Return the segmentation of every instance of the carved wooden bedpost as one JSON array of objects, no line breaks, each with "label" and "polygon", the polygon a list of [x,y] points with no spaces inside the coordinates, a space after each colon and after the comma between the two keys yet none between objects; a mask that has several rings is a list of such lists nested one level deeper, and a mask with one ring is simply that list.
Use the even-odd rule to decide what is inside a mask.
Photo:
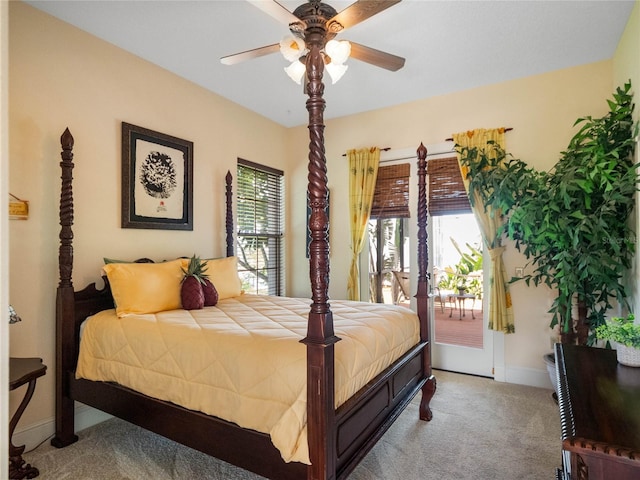
[{"label": "carved wooden bedpost", "polygon": [[418,284],[416,297],[417,301],[417,311],[420,322],[420,333],[421,341],[429,343],[423,351],[423,369],[427,379],[422,389],[422,397],[420,405],[420,419],[425,420],[432,420],[432,413],[429,404],[436,390],[436,380],[432,374],[431,359],[429,304],[428,300],[429,296],[428,266],[427,217],[426,172],[426,164],[427,150],[421,142],[417,151],[418,157],[418,230],[417,234],[418,244]]},{"label": "carved wooden bedpost", "polygon": [[336,470],[335,392],[334,379],[334,344],[339,340],[334,334],[333,320],[328,299],[329,275],[329,255],[327,206],[328,196],[324,142],[324,130],[323,115],[325,104],[323,97],[324,86],[322,82],[324,63],[321,49],[324,45],[324,33],[309,33],[306,39],[309,50],[306,61],[306,69],[308,80],[306,86],[308,97],[306,104],[309,115],[309,132],[310,136],[309,153],[308,193],[311,212],[309,221],[310,233],[310,276],[312,292],[312,301],[308,324],[307,337],[302,341],[307,347],[307,403],[308,441],[311,464],[308,470],[308,480],[335,480]]},{"label": "carved wooden bedpost", "polygon": [[232,200],[232,176],[229,170],[225,176],[226,190],[226,219],[225,223],[226,229],[226,256],[229,257],[234,255],[233,235],[233,223]]},{"label": "carved wooden bedpost", "polygon": [[73,322],[65,322],[64,318],[74,318],[74,289],[72,281],[73,257],[73,233],[72,228],[74,216],[72,182],[74,139],[67,127],[61,137],[62,159],[60,164],[62,172],[61,177],[62,181],[60,203],[60,220],[61,230],[59,236],[60,240],[59,253],[59,285],[57,289],[56,328],[56,361],[58,365],[56,369],[56,434],[51,443],[58,448],[74,443],[78,439],[74,431],[74,402],[69,396],[69,380],[66,375],[74,361],[72,350],[68,349],[63,349],[63,345],[73,345],[75,332],[73,326]]}]

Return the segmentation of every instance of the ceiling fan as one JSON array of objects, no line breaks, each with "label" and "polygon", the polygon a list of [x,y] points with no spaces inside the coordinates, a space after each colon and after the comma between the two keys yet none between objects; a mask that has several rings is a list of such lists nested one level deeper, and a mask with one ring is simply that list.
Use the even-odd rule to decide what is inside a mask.
[{"label": "ceiling fan", "polygon": [[[334,8],[320,0],[311,0],[301,5],[291,12],[275,0],[270,1],[260,0],[247,0],[274,18],[287,25],[292,35],[291,40],[284,39],[278,43],[222,57],[221,63],[231,65],[281,51],[286,58],[293,61],[291,68],[303,68],[297,60],[303,61],[308,39],[317,39],[319,34],[324,47],[326,58],[325,63],[332,62],[332,57],[336,58],[346,53],[339,65],[342,69],[338,79],[347,67],[340,64],[349,56],[361,61],[392,71],[396,71],[403,67],[405,62],[404,58],[353,42],[339,42],[333,41],[337,34],[355,25],[400,2],[402,0],[359,0],[338,13]],[[290,58],[287,54],[290,45],[300,53]],[[342,52],[334,50],[329,53],[329,48],[338,43],[343,44],[338,47]],[[331,74],[335,84],[337,79]],[[293,79],[292,73],[285,69]],[[299,83],[299,78],[294,78]]]}]

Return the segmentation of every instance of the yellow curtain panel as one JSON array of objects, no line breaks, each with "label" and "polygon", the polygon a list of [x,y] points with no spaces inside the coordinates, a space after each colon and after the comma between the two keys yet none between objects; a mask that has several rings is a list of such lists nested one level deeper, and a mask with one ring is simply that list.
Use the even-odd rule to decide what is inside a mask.
[{"label": "yellow curtain panel", "polygon": [[373,147],[368,149],[349,150],[347,154],[349,165],[349,202],[351,241],[352,256],[347,287],[349,300],[360,300],[360,285],[359,256],[362,250],[366,230],[370,214],[375,188],[380,158],[380,151],[378,147]]},{"label": "yellow curtain panel", "polygon": [[[507,333],[515,333],[512,303],[502,254],[505,249],[497,232],[501,224],[500,214],[493,215],[491,210],[485,211],[481,199],[475,193],[472,209],[481,231],[485,243],[488,249],[491,260],[489,294],[489,313],[488,324],[490,329]],[[456,144],[457,157],[460,163],[460,151],[465,147],[471,148],[475,147],[481,150],[487,149],[488,155],[492,150],[487,148],[488,142],[492,141],[504,149],[505,145],[504,136],[505,128],[496,129],[478,129],[454,134],[453,139]],[[461,166],[461,173],[468,194],[469,192],[469,179],[467,178],[468,168]]]}]

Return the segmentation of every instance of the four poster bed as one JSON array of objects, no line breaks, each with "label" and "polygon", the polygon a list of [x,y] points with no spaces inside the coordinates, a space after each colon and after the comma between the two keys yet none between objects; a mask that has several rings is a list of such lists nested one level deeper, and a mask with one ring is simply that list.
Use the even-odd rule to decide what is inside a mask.
[{"label": "four poster bed", "polygon": [[[322,78],[322,59],[314,46],[307,58],[310,144],[308,192],[311,210],[309,225],[311,231],[310,260],[311,300],[284,299],[289,305],[284,322],[284,327],[264,327],[263,311],[246,303],[269,301],[267,312],[281,307],[271,303],[271,297],[231,294],[214,306],[195,311],[176,310],[149,315],[119,317],[120,300],[114,304],[115,288],[110,276],[101,290],[94,283],[76,292],[72,282],[73,256],[73,138],[68,129],[62,134],[62,182],[60,212],[59,285],[57,291],[56,333],[56,432],[52,445],[62,448],[75,442],[74,401],[81,402],[235,465],[272,479],[326,479],[345,478],[383,435],[418,392],[422,392],[419,413],[421,420],[431,420],[429,403],[435,392],[436,382],[431,370],[428,308],[426,170],[426,148],[421,144],[418,150],[418,260],[417,315],[404,307],[342,301],[328,301],[329,261],[326,162],[324,156]],[[209,407],[180,406],[169,388],[161,388],[168,397],[160,398],[143,393],[120,380],[85,378],[86,362],[81,358],[89,339],[112,335],[92,331],[91,323],[106,315],[113,315],[101,323],[127,325],[140,321],[146,324],[176,323],[191,331],[215,330],[221,324],[235,326],[234,310],[261,327],[248,335],[246,325],[231,333],[245,342],[247,336],[272,340],[256,347],[241,342],[231,362],[234,366],[239,357],[253,356],[259,365],[273,361],[267,357],[272,344],[290,343],[298,356],[302,348],[302,364],[296,359],[299,371],[285,370],[275,382],[276,387],[291,377],[301,378],[301,385],[281,389],[294,391],[296,409],[292,415],[301,425],[292,455],[286,455],[274,445],[273,431],[263,432],[252,426],[241,428],[244,420],[236,418],[233,406],[231,416],[210,413]],[[388,349],[394,353],[366,376],[344,388],[343,371],[355,370],[348,358],[353,346],[377,330],[385,337],[397,336],[386,331],[387,325],[397,315],[408,316],[409,334]],[[226,218],[227,258],[233,258],[232,179],[229,172],[226,179]],[[262,411],[261,404],[251,403],[260,395],[253,390],[248,404],[236,403],[238,385],[220,394],[239,410]],[[292,332],[287,341],[273,337],[273,330]],[[210,312],[214,319],[202,319],[194,312]],[[293,325],[293,317],[303,317],[303,328]],[[368,364],[377,363],[362,355],[358,360]],[[151,376],[153,384],[164,375],[161,371],[158,377]],[[151,334],[137,343],[151,342]],[[206,391],[222,391],[217,385]]]}]

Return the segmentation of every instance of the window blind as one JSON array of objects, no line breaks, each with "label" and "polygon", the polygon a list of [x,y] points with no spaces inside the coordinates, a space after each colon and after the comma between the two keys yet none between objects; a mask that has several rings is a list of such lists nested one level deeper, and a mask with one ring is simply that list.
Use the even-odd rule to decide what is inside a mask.
[{"label": "window blind", "polygon": [[428,212],[432,216],[455,214],[472,213],[471,207],[469,201],[464,185],[457,158],[455,157],[436,159],[429,160],[427,166],[427,170],[429,189]]},{"label": "window blind", "polygon": [[282,171],[258,164],[239,158],[237,165],[237,220],[239,273],[245,285],[254,293],[264,293],[272,295],[282,295],[284,285],[283,245],[284,227],[284,188]]},{"label": "window blind", "polygon": [[370,218],[375,219],[400,218],[409,218],[409,188],[410,164],[406,163],[379,167]]}]

